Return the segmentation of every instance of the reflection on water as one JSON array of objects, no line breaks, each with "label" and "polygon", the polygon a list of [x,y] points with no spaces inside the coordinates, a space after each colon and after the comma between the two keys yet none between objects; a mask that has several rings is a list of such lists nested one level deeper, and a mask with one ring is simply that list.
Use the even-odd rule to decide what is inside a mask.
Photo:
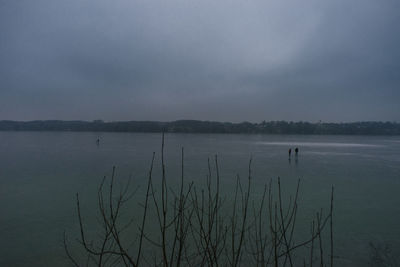
[{"label": "reflection on water", "polygon": [[339,152],[321,151],[308,151],[304,153],[307,154],[312,154],[326,156],[331,156],[329,155],[336,156],[352,156],[359,155],[361,154],[346,152]]},{"label": "reflection on water", "polygon": [[384,145],[370,144],[349,143],[344,143],[318,142],[304,142],[295,141],[291,142],[258,142],[259,144],[264,145],[285,146],[293,146],[312,147],[381,147]]},{"label": "reflection on water", "polygon": [[[225,194],[231,194],[237,174],[246,178],[249,159],[253,158],[252,166],[254,193],[272,178],[281,177],[283,186],[292,192],[298,178],[301,178],[300,192],[301,196],[299,226],[309,230],[309,218],[320,208],[329,203],[331,185],[335,186],[334,219],[335,248],[338,266],[368,266],[371,252],[370,243],[390,246],[392,254],[400,256],[400,164],[400,142],[398,137],[340,136],[322,136],[191,134],[166,134],[166,155],[167,177],[170,183],[179,182],[181,146],[185,148],[185,171],[187,180],[204,184],[204,178],[207,171],[207,158],[213,158],[217,153],[220,162],[221,184]],[[97,133],[7,132],[0,132],[0,201],[4,204],[0,206],[0,266],[56,266],[67,265],[62,245],[63,230],[77,234],[76,213],[73,200],[77,191],[81,194],[86,216],[95,215],[96,195],[97,186],[104,175],[110,175],[113,164],[117,166],[117,176],[123,183],[131,176],[133,185],[140,186],[137,194],[141,194],[153,151],[156,151],[156,161],[160,159],[159,155],[161,142],[161,134],[111,133],[101,133],[101,144],[96,146]],[[288,149],[299,147],[299,155],[288,160]],[[158,166],[155,170],[155,178],[161,172]]]}]

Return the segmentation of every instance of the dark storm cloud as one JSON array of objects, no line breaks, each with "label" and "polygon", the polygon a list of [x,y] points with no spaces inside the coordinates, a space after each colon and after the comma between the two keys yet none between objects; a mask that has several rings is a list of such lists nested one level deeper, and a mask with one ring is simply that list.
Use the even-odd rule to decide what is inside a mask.
[{"label": "dark storm cloud", "polygon": [[58,1],[52,0],[21,1],[2,0],[0,6],[0,119],[15,119],[19,120],[44,119],[165,120],[172,120],[184,118],[229,121],[259,121],[265,119],[350,121],[355,120],[400,120],[400,74],[400,57],[399,2],[394,0],[310,1],[193,1],[173,0],[169,1],[87,0]]}]

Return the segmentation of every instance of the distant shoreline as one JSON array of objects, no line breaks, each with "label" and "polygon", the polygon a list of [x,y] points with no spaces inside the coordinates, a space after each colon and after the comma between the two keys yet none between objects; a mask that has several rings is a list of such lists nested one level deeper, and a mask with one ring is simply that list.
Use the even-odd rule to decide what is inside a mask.
[{"label": "distant shoreline", "polygon": [[181,133],[223,133],[227,134],[231,133],[262,134],[291,134],[314,135],[400,135],[400,123],[394,122],[382,122],[374,121],[341,123],[334,123],[322,122],[318,123],[302,122],[273,121],[257,123],[244,122],[240,123],[191,120],[181,120],[168,122],[148,121],[127,121],[105,122],[100,120],[90,121],[73,121],[51,120],[21,121],[2,120],[0,123],[0,131],[62,131],[85,132],[141,132],[156,133],[160,132]]}]

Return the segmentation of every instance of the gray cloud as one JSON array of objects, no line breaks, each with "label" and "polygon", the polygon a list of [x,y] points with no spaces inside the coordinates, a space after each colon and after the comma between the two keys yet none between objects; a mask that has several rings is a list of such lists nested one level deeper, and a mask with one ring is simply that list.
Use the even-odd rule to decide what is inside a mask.
[{"label": "gray cloud", "polygon": [[0,119],[32,120],[36,119],[174,120],[183,118],[221,121],[300,120],[352,121],[357,120],[400,120],[400,74],[400,57],[399,2],[394,0],[308,1],[285,0],[226,1],[140,0],[85,0],[57,1],[53,0],[21,1],[3,0],[0,5]]}]

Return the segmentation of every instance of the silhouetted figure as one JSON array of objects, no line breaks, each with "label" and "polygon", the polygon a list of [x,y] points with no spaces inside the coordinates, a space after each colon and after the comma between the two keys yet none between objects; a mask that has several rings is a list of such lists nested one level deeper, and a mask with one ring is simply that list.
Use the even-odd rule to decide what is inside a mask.
[{"label": "silhouetted figure", "polygon": [[298,156],[299,149],[296,147],[295,150],[295,155]]},{"label": "silhouetted figure", "polygon": [[291,151],[291,147],[288,152],[289,158],[290,160],[292,149]]},{"label": "silhouetted figure", "polygon": [[97,138],[96,143],[97,146],[99,146],[100,142],[100,140],[101,139]]}]

